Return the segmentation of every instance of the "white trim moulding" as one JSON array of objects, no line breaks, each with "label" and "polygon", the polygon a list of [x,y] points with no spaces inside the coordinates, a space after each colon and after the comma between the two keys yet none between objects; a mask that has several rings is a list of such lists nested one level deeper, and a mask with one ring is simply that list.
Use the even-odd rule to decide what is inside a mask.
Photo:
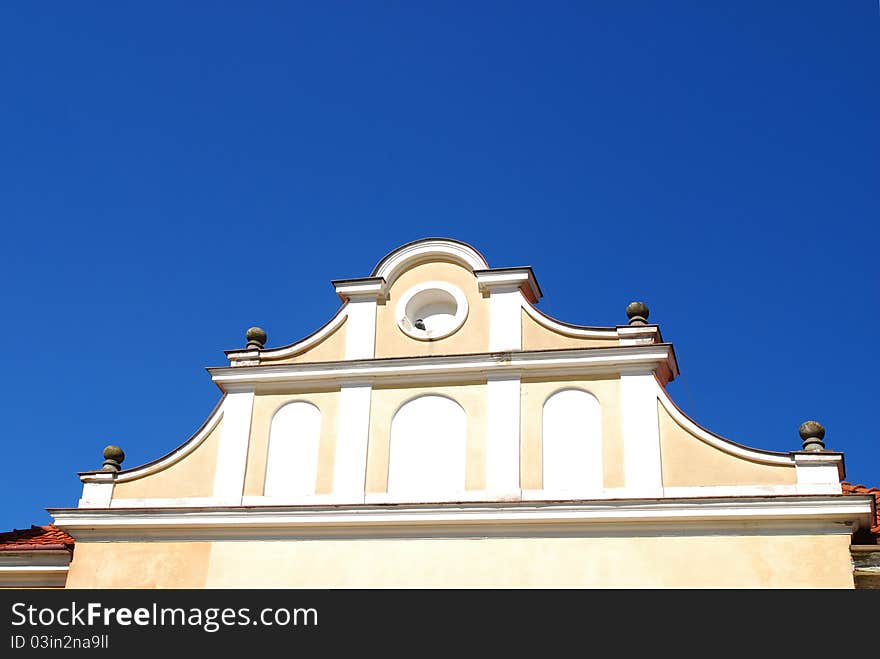
[{"label": "white trim moulding", "polygon": [[430,380],[446,376],[457,378],[470,375],[483,378],[489,374],[516,373],[539,375],[618,373],[631,369],[642,371],[646,368],[668,366],[675,362],[670,344],[652,344],[635,346],[519,352],[517,351],[461,355],[406,358],[393,358],[300,364],[256,366],[246,368],[228,367],[212,367],[207,369],[215,383],[226,392],[232,386],[255,386],[277,383],[341,383],[352,380],[365,381],[407,381]]},{"label": "white trim moulding", "polygon": [[379,506],[224,507],[193,509],[49,509],[55,524],[78,540],[117,540],[270,538],[435,536],[458,535],[485,537],[494,535],[543,536],[550,534],[637,534],[646,532],[697,533],[701,534],[717,532],[760,533],[810,532],[848,534],[871,522],[873,510],[871,496],[794,496],[781,497],[672,500],[619,500],[575,502],[467,503],[445,504],[402,504]]},{"label": "white trim moulding", "polygon": [[373,270],[372,277],[383,277],[390,287],[400,272],[419,263],[431,260],[435,257],[443,257],[450,258],[468,267],[472,271],[490,268],[488,264],[480,253],[471,246],[463,243],[438,238],[418,241],[403,246],[386,255]]}]

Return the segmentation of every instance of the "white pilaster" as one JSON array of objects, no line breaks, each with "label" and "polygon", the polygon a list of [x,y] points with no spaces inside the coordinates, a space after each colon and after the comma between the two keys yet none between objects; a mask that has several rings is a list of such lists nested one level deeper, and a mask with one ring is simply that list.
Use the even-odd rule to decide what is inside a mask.
[{"label": "white pilaster", "polygon": [[337,280],[333,282],[337,293],[347,304],[346,339],[345,359],[350,360],[375,358],[376,313],[378,301],[386,299],[386,282],[380,276],[371,278],[347,280]]},{"label": "white pilaster", "polygon": [[252,388],[237,390],[228,389],[223,405],[223,421],[218,449],[213,494],[219,505],[240,505],[243,493],[254,397],[254,392]]},{"label": "white pilaster", "polygon": [[520,376],[490,377],[487,382],[487,428],[486,451],[486,491],[499,495],[518,494],[520,487]]},{"label": "white pilaster", "polygon": [[489,352],[503,352],[522,349],[521,311],[522,297],[517,287],[505,287],[492,290],[489,301],[490,316],[489,327]]},{"label": "white pilaster", "polygon": [[489,294],[490,317],[489,322],[489,352],[498,352],[517,351],[522,349],[522,328],[521,311],[523,304],[523,295],[531,302],[536,302],[542,295],[530,267],[481,270],[474,271],[479,291]]},{"label": "white pilaster", "polygon": [[370,409],[372,386],[368,384],[354,384],[341,386],[338,409],[337,434],[333,492],[334,499],[346,503],[363,503],[364,499],[370,414]]},{"label": "white pilaster", "polygon": [[797,483],[796,487],[799,494],[840,494],[842,490],[840,482],[843,476],[842,457],[839,453],[807,452],[794,452],[793,456],[795,463]]},{"label": "white pilaster", "polygon": [[375,342],[376,312],[377,304],[375,299],[356,298],[349,301],[346,334],[346,346],[345,359],[366,359],[373,358],[375,353]]},{"label": "white pilaster", "polygon": [[83,477],[83,488],[82,495],[78,503],[78,507],[83,508],[105,508],[110,507],[114,488],[116,472],[110,471],[105,472],[95,472]]},{"label": "white pilaster", "polygon": [[652,371],[623,371],[620,377],[625,489],[627,497],[662,497],[662,480],[658,412],[657,407],[656,382]]}]

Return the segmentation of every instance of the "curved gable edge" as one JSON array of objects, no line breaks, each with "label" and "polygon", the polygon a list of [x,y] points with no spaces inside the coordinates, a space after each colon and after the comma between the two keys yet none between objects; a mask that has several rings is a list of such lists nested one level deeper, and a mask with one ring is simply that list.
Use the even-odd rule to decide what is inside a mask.
[{"label": "curved gable edge", "polygon": [[678,426],[696,438],[713,447],[733,456],[753,462],[770,465],[791,467],[795,466],[795,461],[791,454],[754,448],[743,445],[721,436],[703,427],[681,410],[671,398],[666,390],[658,381],[656,385],[657,397],[659,401]]},{"label": "curved gable edge", "polygon": [[[223,416],[223,404],[226,398],[224,393],[202,425],[182,444],[168,453],[154,460],[139,466],[125,469],[115,473],[109,472],[113,477],[113,482],[122,483],[139,479],[165,470],[194,452],[216,428]],[[79,472],[80,480],[84,483],[104,483],[107,479],[108,472],[100,470]]]},{"label": "curved gable edge", "polygon": [[616,327],[601,327],[577,325],[558,320],[538,309],[523,295],[522,307],[529,316],[543,327],[552,331],[567,336],[581,338],[616,339],[618,335]]},{"label": "curved gable edge", "polygon": [[657,400],[672,421],[686,434],[699,440],[705,444],[731,456],[749,462],[772,467],[781,467],[794,468],[794,482],[789,493],[800,494],[838,494],[842,492],[840,482],[845,477],[844,454],[836,451],[793,451],[786,453],[748,447],[723,437],[701,426],[682,411],[670,397],[664,387],[655,377]]},{"label": "curved gable edge", "polygon": [[258,363],[267,362],[274,362],[292,357],[300,356],[324,342],[343,326],[348,315],[348,303],[344,302],[326,323],[310,334],[299,340],[284,346],[259,350],[240,349],[224,351],[232,365],[250,365],[253,359]]},{"label": "curved gable edge", "polygon": [[422,262],[433,260],[437,258],[454,260],[472,271],[490,268],[483,255],[472,246],[466,243],[446,238],[427,238],[408,243],[394,250],[381,259],[371,273],[371,277],[381,277],[385,279],[389,287],[402,272]]}]

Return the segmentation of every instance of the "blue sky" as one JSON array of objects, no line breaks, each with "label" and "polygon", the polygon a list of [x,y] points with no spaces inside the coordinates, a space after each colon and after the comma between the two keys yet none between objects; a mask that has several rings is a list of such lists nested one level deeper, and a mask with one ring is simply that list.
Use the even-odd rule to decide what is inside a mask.
[{"label": "blue sky", "polygon": [[532,265],[545,293],[538,308],[564,321],[593,325],[621,324],[627,302],[644,298],[678,356],[682,376],[669,387],[678,405],[703,425],[742,444],[779,451],[799,449],[798,425],[811,417],[827,426],[827,447],[846,452],[847,480],[880,486],[880,446],[876,424],[878,356],[878,170],[880,107],[877,2],[848,2],[250,3],[5,3],[0,9],[0,200],[4,247],[0,317],[5,350],[0,439],[6,497],[0,507],[0,530],[51,521],[44,508],[75,506],[81,490],[76,471],[100,467],[103,446],[118,442],[133,467],[179,446],[202,422],[221,395],[203,368],[225,363],[223,350],[243,346],[246,327],[260,324],[274,346],[292,342],[322,325],[339,305],[329,280],[367,275],[380,258],[401,243],[427,236],[447,236],[472,243],[494,267]]}]

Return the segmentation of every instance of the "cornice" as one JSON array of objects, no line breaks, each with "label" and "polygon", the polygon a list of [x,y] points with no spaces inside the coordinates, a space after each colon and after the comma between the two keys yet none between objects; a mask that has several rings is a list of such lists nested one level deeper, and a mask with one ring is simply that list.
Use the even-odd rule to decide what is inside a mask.
[{"label": "cornice", "polygon": [[646,343],[663,342],[662,336],[658,325],[654,324],[635,326],[625,325],[616,327],[616,331],[621,342],[621,345],[628,345]]},{"label": "cornice", "polygon": [[41,546],[37,549],[13,548],[0,553],[0,587],[29,588],[61,587],[65,585],[72,553],[67,549],[53,549],[48,546]]},{"label": "cornice", "polygon": [[564,501],[481,503],[235,507],[156,509],[49,509],[54,524],[78,540],[197,539],[345,537],[529,536],[601,534],[630,535],[665,533],[679,534],[788,532],[849,534],[872,521],[872,496],[793,496],[782,496],[672,500],[666,499],[634,499],[595,501]]},{"label": "cornice", "polygon": [[649,372],[656,369],[672,368],[674,357],[671,344],[654,344],[646,345],[618,346],[611,347],[491,353],[422,357],[389,358],[311,363],[229,367],[212,367],[207,369],[213,380],[222,390],[267,384],[314,383],[337,383],[352,380],[373,382],[378,381],[413,382],[478,378],[505,373],[535,376],[547,375],[614,374],[626,372]]},{"label": "cornice", "polygon": [[499,288],[518,288],[530,303],[537,303],[543,294],[534,275],[532,268],[528,266],[512,267],[478,270],[474,271],[479,290],[484,293],[490,293]]},{"label": "cornice", "polygon": [[384,301],[387,296],[387,285],[384,277],[367,277],[369,278],[347,279],[333,280],[332,283],[337,294],[344,303],[353,300],[367,300]]}]

